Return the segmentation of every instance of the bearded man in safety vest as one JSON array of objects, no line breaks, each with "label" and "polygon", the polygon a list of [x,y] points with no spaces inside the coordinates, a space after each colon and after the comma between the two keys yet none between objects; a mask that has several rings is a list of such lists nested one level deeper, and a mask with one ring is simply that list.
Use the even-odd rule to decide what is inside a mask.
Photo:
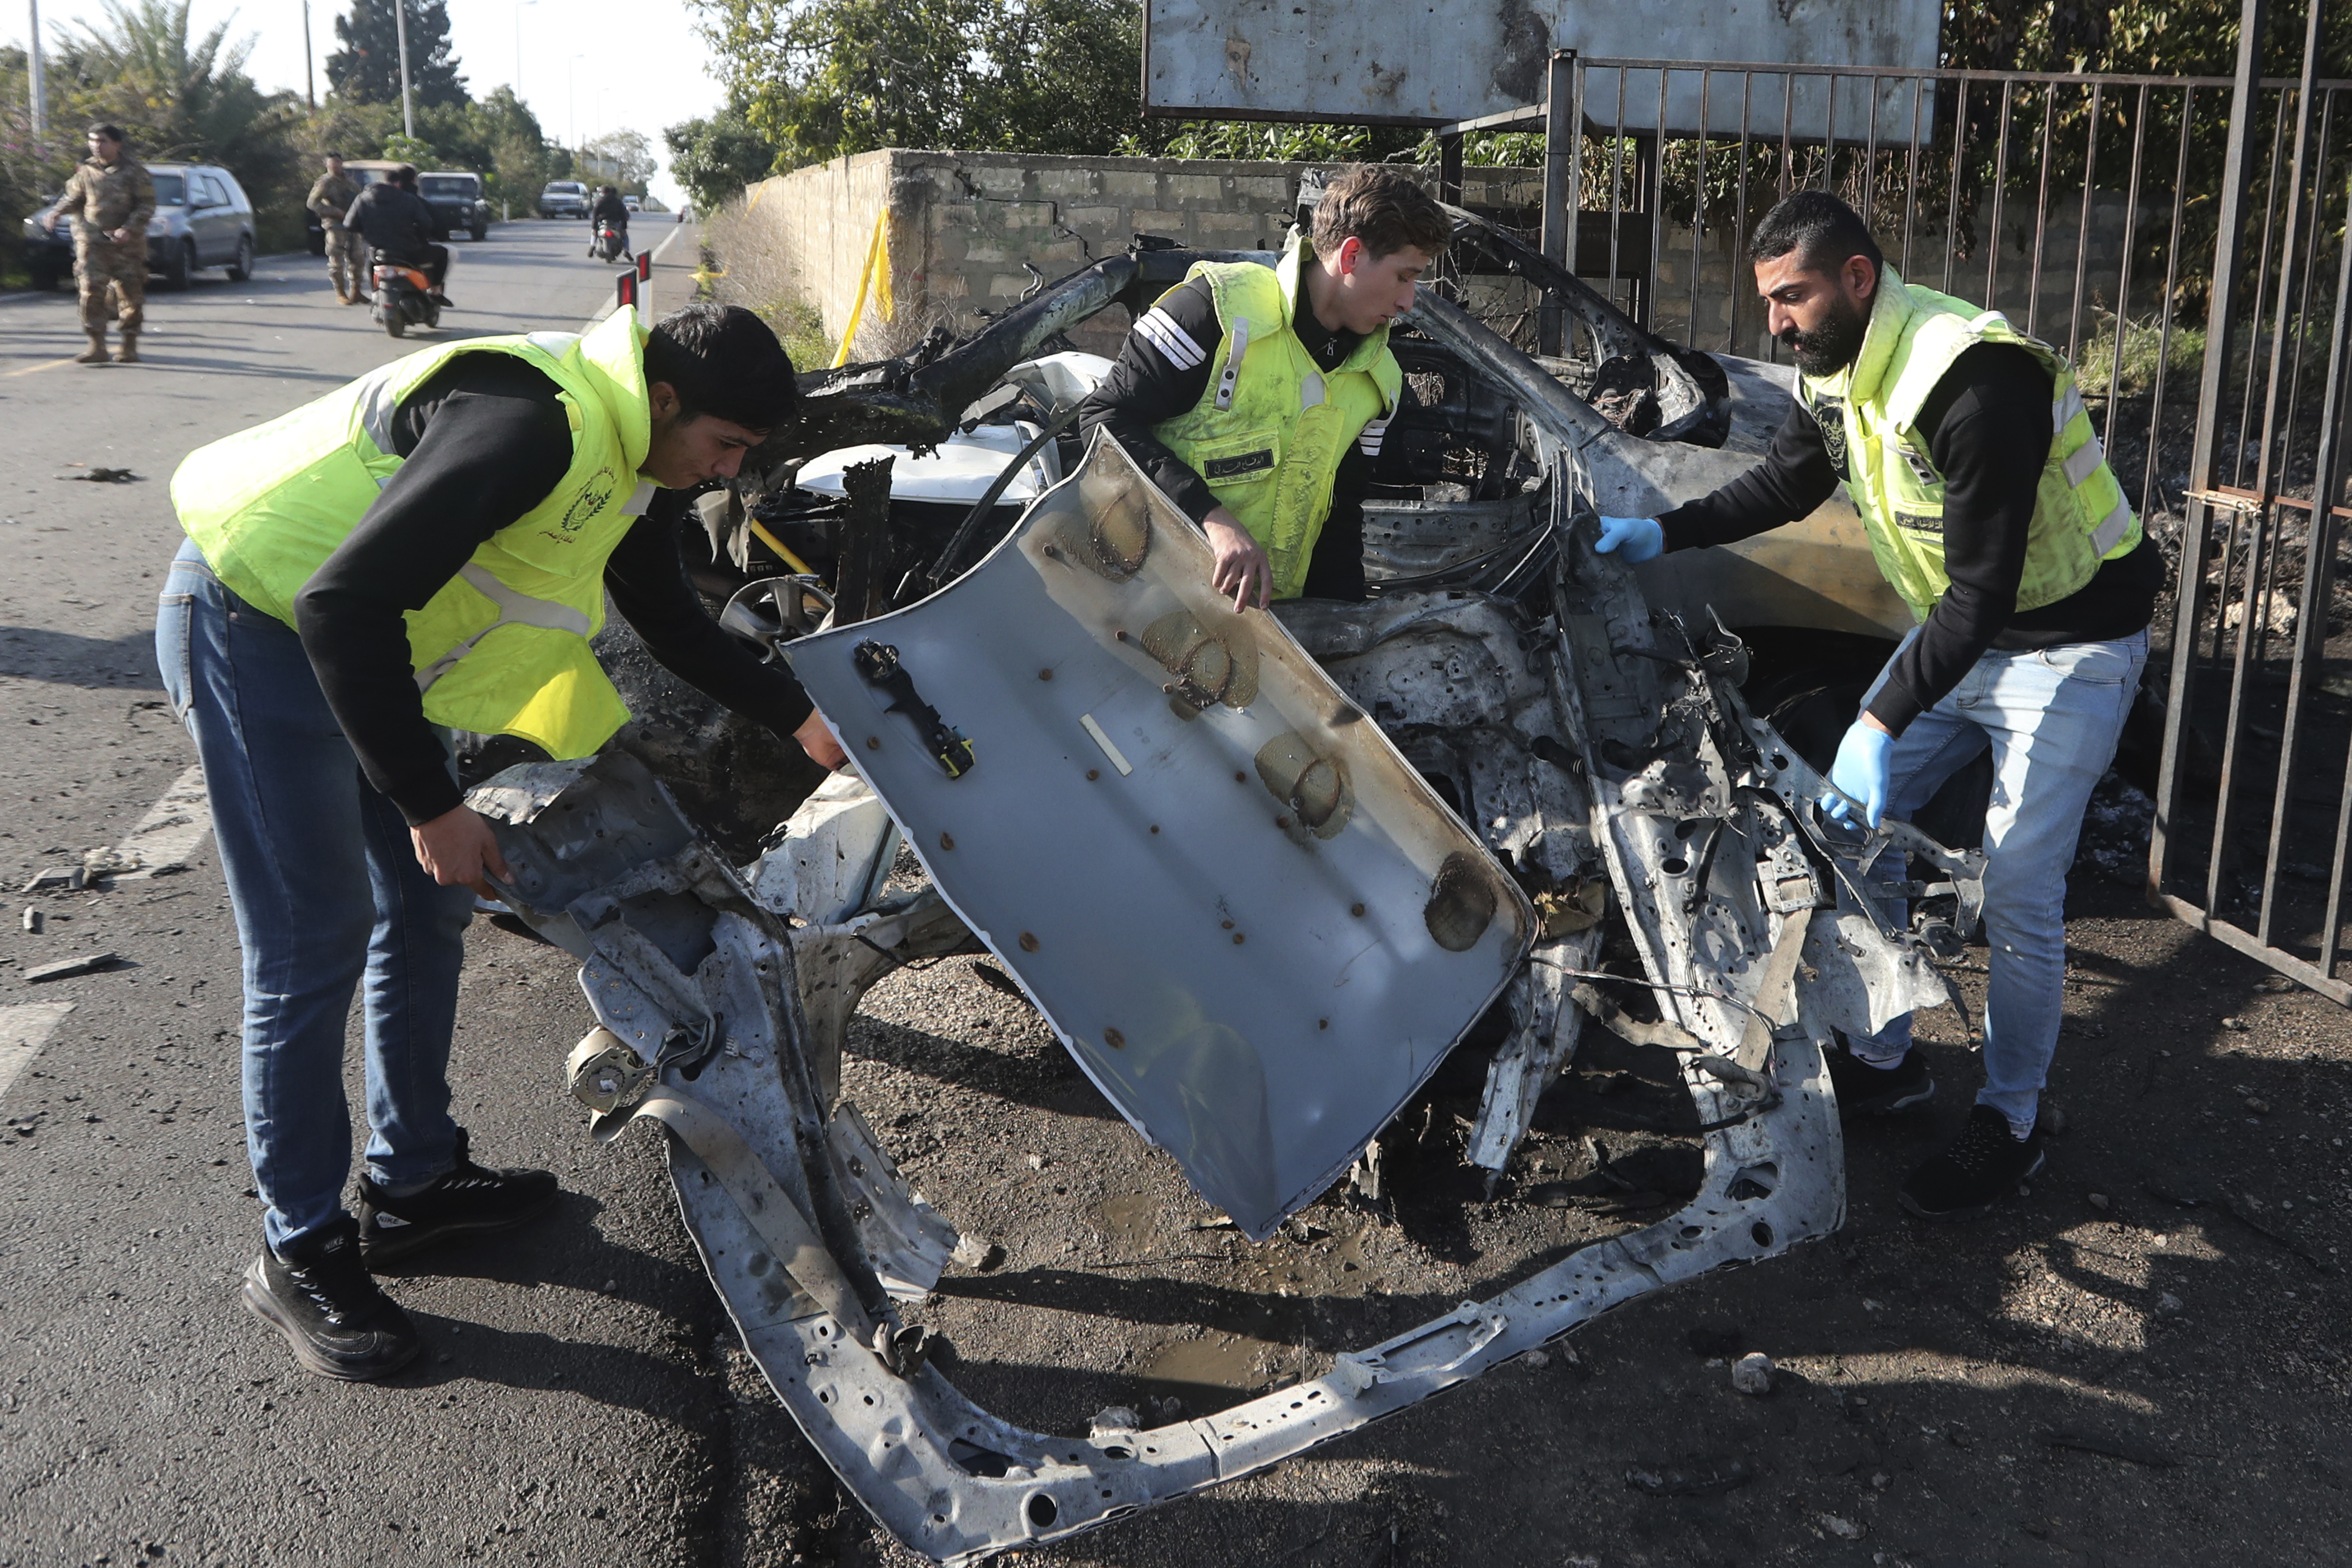
[{"label": "bearded man in safety vest", "polygon": [[[1603,518],[1600,548],[1639,562],[1666,550],[1729,542],[1807,516],[1843,482],[1864,521],[1878,565],[1919,621],[1881,672],[1840,746],[1822,804],[1846,821],[1910,816],[1955,773],[1990,747],[1996,774],[1986,818],[1985,919],[1991,953],[1983,1054],[1987,1081],[1957,1139],[1908,1176],[1899,1196],[1911,1213],[1931,1218],[1979,1215],[2041,1166],[2037,1110],[2061,1022],[2065,882],[2089,794],[2110,763],[2140,678],[2161,565],[2105,461],[2071,368],[2058,353],[2017,332],[2002,316],[1906,282],[1888,268],[1862,219],[1836,197],[1810,190],[1785,197],[1758,226],[1750,249],[1771,332],[1791,350],[1799,371],[1795,403],[1762,465],[1710,495],[1656,519]],[[1935,1089],[1905,1015],[1830,1058],[1840,1106],[1850,1114],[1882,1113],[1926,1102]]]},{"label": "bearded man in safety vest", "polygon": [[1081,407],[1082,430],[1108,429],[1159,489],[1202,529],[1215,556],[1214,584],[1241,608],[1301,596],[1360,600],[1364,595],[1360,501],[1382,453],[1384,433],[1402,393],[1403,374],[1387,342],[1390,323],[1412,306],[1417,283],[1449,242],[1452,228],[1441,206],[1405,174],[1381,166],[1355,166],[1329,184],[1314,212],[1311,240],[1293,231],[1277,265],[1202,262],[1139,319],[1112,373]]},{"label": "bearded man in safety vest", "polygon": [[[200,754],[243,955],[245,1123],[267,1242],[243,1283],[244,1304],[285,1336],[301,1365],[328,1378],[373,1380],[405,1363],[420,1348],[413,1324],[376,1287],[369,1268],[457,1236],[514,1225],[546,1208],[557,1191],[551,1173],[478,1166],[450,1112],[447,1072],[464,935],[476,898],[509,875],[488,825],[463,804],[451,762],[450,730],[519,735],[562,759],[593,754],[629,715],[590,647],[609,595],[662,663],[716,700],[793,738],[826,766],[842,759],[798,685],[719,630],[687,581],[673,533],[694,488],[727,476],[796,402],[793,365],[767,326],[743,310],[697,304],[646,331],[625,309],[589,331],[471,339],[404,357],[289,415],[194,451],[174,475],[172,496],[188,539],[172,566],[159,609],[158,654],[167,690]],[[369,1142],[356,1223],[341,1203],[352,1160],[342,1073],[346,1015],[363,973]]]}]

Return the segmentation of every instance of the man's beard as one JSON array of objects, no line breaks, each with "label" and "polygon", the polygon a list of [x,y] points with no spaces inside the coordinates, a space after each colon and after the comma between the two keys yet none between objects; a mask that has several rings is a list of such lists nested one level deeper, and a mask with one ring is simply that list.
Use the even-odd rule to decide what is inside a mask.
[{"label": "man's beard", "polygon": [[1868,314],[1842,298],[1833,301],[1822,321],[1811,331],[1801,332],[1792,327],[1780,335],[1780,342],[1790,350],[1799,369],[1807,375],[1823,377],[1834,374],[1854,361],[1867,331]]}]

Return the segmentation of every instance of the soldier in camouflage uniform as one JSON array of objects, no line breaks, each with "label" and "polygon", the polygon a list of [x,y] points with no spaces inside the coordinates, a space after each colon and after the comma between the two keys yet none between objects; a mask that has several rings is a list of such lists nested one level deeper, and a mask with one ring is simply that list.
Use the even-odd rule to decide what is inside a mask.
[{"label": "soldier in camouflage uniform", "polygon": [[79,166],[46,223],[52,230],[60,219],[73,218],[81,317],[90,347],[77,362],[88,364],[107,363],[106,331],[109,290],[115,294],[122,340],[118,363],[138,363],[137,339],[143,322],[143,296],[148,266],[148,225],[157,205],[153,183],[143,163],[129,156],[119,127],[99,124],[89,131],[89,159]]},{"label": "soldier in camouflage uniform", "polygon": [[304,205],[320,219],[330,272],[340,303],[365,304],[367,295],[356,235],[346,226],[343,218],[362,187],[345,173],[340,153],[326,153],[326,170],[311,186]]}]

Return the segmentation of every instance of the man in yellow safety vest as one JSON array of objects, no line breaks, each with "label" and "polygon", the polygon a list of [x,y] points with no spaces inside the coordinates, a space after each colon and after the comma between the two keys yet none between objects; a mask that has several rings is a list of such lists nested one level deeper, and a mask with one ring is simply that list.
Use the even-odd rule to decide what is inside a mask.
[{"label": "man in yellow safety vest", "polygon": [[[243,1300],[314,1373],[350,1381],[383,1377],[419,1350],[415,1326],[377,1288],[369,1268],[455,1236],[520,1224],[555,1197],[551,1173],[476,1165],[450,1110],[446,1075],[464,935],[477,896],[509,875],[488,824],[464,805],[451,763],[450,730],[519,735],[560,758],[592,754],[629,716],[590,647],[610,596],[663,664],[719,701],[791,736],[827,766],[842,758],[797,683],[721,633],[688,584],[674,536],[692,489],[727,476],[796,402],[792,363],[770,330],[748,310],[697,304],[646,330],[624,310],[583,335],[554,331],[461,341],[399,359],[309,405],[192,452],[174,476],[172,497],[187,536],[162,594],[156,638],[167,692],[198,747],[244,960],[244,1111],[266,1242],[243,1283]],[[346,1015],[363,975],[369,1128],[359,1219],[341,1206],[352,1156],[342,1074]]]},{"label": "man in yellow safety vest", "polygon": [[1215,556],[1214,583],[1241,607],[1302,596],[1360,599],[1364,596],[1360,502],[1402,391],[1402,373],[1387,342],[1390,322],[1412,307],[1417,282],[1446,246],[1452,228],[1440,205],[1402,172],[1381,166],[1355,166],[1330,183],[1315,210],[1311,237],[1293,233],[1276,268],[1251,262],[1202,262],[1139,319],[1112,373],[1083,405],[1081,428],[1108,430],[1163,492],[1203,529]]},{"label": "man in yellow safety vest", "polygon": [[[1749,247],[1771,332],[1791,350],[1798,370],[1795,404],[1762,464],[1709,496],[1655,519],[1603,517],[1599,548],[1638,562],[1670,549],[1727,543],[1806,516],[1843,483],[1864,523],[1878,565],[1919,621],[1870,688],[1838,751],[1822,804],[1843,818],[1908,817],[1952,774],[1990,748],[1996,775],[1986,818],[1985,920],[1990,952],[1983,1056],[1987,1081],[1957,1139],[1909,1175],[1898,1195],[1907,1210],[1928,1218],[1980,1215],[2042,1164],[2037,1114],[2061,1023],[2065,882],[2089,795],[2112,759],[2147,658],[2147,629],[2163,570],[2107,463],[2068,363],[2000,316],[1901,279],[1851,207],[1823,192],[1788,195],[1760,223]],[[1924,1103],[1935,1089],[1905,1015],[1831,1057],[1832,1078],[1844,1111],[1867,1115]]]}]

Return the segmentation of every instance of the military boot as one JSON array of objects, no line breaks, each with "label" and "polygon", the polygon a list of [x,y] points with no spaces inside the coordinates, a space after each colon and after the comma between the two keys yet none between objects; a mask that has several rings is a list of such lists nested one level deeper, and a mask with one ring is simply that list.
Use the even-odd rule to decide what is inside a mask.
[{"label": "military boot", "polygon": [[115,362],[121,363],[137,363],[141,362],[137,348],[138,332],[126,331],[122,334],[121,349],[114,355]]},{"label": "military boot", "polygon": [[109,362],[110,356],[106,344],[106,337],[104,331],[94,331],[87,332],[90,347],[82,355],[77,356],[76,363],[85,364],[101,364]]}]

